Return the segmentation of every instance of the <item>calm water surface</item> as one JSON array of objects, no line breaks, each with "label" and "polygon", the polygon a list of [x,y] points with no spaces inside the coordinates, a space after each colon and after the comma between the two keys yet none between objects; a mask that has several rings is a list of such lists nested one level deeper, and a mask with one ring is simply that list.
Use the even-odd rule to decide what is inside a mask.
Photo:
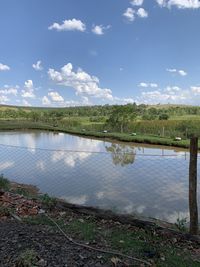
[{"label": "calm water surface", "polygon": [[[73,203],[112,209],[118,212],[129,213],[137,213],[141,215],[154,217],[166,220],[174,223],[178,217],[188,217],[188,172],[189,156],[187,151],[172,148],[96,140],[74,136],[68,134],[33,131],[27,131],[23,132],[0,132],[0,173],[14,181],[36,185],[42,192],[62,198]],[[200,195],[198,197],[200,201]]]}]

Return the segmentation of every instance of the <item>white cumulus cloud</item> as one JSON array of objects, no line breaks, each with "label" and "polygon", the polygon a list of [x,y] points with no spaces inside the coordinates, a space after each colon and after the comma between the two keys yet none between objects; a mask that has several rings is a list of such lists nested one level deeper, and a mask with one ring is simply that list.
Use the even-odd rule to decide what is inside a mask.
[{"label": "white cumulus cloud", "polygon": [[47,96],[44,96],[42,99],[42,104],[45,105],[51,105],[51,102]]},{"label": "white cumulus cloud", "polygon": [[18,87],[17,86],[15,87],[4,86],[4,88],[2,89],[0,89],[0,94],[7,95],[12,95],[17,96],[18,92]]},{"label": "white cumulus cloud", "polygon": [[170,8],[173,7],[173,6],[178,8],[179,9],[195,9],[200,8],[200,1],[198,0],[156,0],[156,2],[157,2],[159,6],[164,7]]},{"label": "white cumulus cloud", "polygon": [[164,91],[169,93],[170,94],[175,94],[180,91],[181,91],[181,88],[177,86],[167,86],[164,90]]},{"label": "white cumulus cloud", "polygon": [[165,70],[172,73],[176,73],[180,75],[181,76],[186,76],[187,74],[187,72],[183,70],[179,70],[174,68],[170,69],[172,68],[169,68]]},{"label": "white cumulus cloud", "polygon": [[143,8],[139,8],[137,12],[137,15],[141,18],[147,18],[148,16],[148,12]]},{"label": "white cumulus cloud", "polygon": [[4,95],[0,95],[0,103],[3,104],[9,101],[9,98],[8,97]]},{"label": "white cumulus cloud", "polygon": [[99,25],[94,25],[92,29],[92,32],[97,35],[102,35],[106,32],[104,31],[108,29],[112,26],[109,25],[107,26]]},{"label": "white cumulus cloud", "polygon": [[24,86],[24,90],[22,90],[22,92],[21,96],[24,98],[33,98],[35,97],[34,90],[33,82],[32,80],[28,80],[26,81],[25,82]]},{"label": "white cumulus cloud", "polygon": [[41,64],[42,64],[41,60],[37,61],[37,63],[32,65],[32,66],[36,71],[40,71],[44,69],[43,68]]},{"label": "white cumulus cloud", "polygon": [[165,70],[172,73],[176,73],[177,71],[177,69],[167,69]]},{"label": "white cumulus cloud", "polygon": [[137,103],[152,104],[159,104],[157,103],[165,104],[169,104],[167,103],[174,104],[184,104],[195,105],[199,105],[200,101],[200,86],[191,86],[187,88],[182,88],[178,86],[174,85],[176,86],[167,86],[162,89],[158,89],[150,91],[142,91],[142,93],[136,97]]},{"label": "white cumulus cloud", "polygon": [[73,66],[70,62],[68,64],[62,67],[60,71],[57,71],[53,69],[49,69],[48,73],[51,80],[55,82],[55,83],[59,85],[63,85],[67,87],[70,87],[74,89],[76,93],[76,95],[82,96],[82,95],[99,98],[108,99],[112,100],[113,98],[111,89],[106,89],[108,88],[103,89],[99,87],[99,80],[96,76],[92,76],[86,72],[79,68],[77,72],[73,71]]},{"label": "white cumulus cloud", "polygon": [[48,95],[52,100],[54,102],[64,102],[64,98],[57,92],[55,91],[51,91],[53,92],[49,92]]},{"label": "white cumulus cloud", "polygon": [[33,84],[32,80],[27,80],[25,83],[25,88],[29,90],[33,88]]},{"label": "white cumulus cloud", "polygon": [[196,95],[200,95],[200,86],[191,86],[191,88],[192,92]]},{"label": "white cumulus cloud", "polygon": [[144,0],[132,0],[130,3],[134,6],[141,6],[143,4]]},{"label": "white cumulus cloud", "polygon": [[186,76],[187,74],[187,72],[183,70],[179,70],[178,73],[182,76]]},{"label": "white cumulus cloud", "polygon": [[139,8],[137,11],[132,8],[127,8],[125,12],[123,14],[124,18],[125,16],[128,21],[132,22],[137,18],[135,17],[143,18],[147,18],[148,16],[148,12],[143,8]]},{"label": "white cumulus cloud", "polygon": [[24,98],[22,102],[24,106],[33,106],[25,99]]},{"label": "white cumulus cloud", "polygon": [[189,92],[187,91],[182,91],[178,94],[171,93],[164,90],[154,90],[156,91],[143,92],[140,98],[140,102],[146,104],[156,104],[160,103],[162,104],[173,103],[177,104],[178,103],[184,103],[187,98],[189,94]]},{"label": "white cumulus cloud", "polygon": [[199,105],[200,101],[200,87],[199,85],[195,85],[184,88],[179,87],[181,86],[173,85],[169,85],[163,88],[150,88],[150,83],[140,83],[139,85],[145,88],[146,90],[140,92],[135,98],[135,102],[139,104],[169,104],[167,103],[174,104],[182,104],[195,105]]},{"label": "white cumulus cloud", "polygon": [[141,82],[138,86],[138,87],[149,88],[147,87],[153,88],[157,88],[158,86],[158,84],[156,83],[151,83]]},{"label": "white cumulus cloud", "polygon": [[7,65],[0,63],[0,71],[6,71],[10,70],[10,67]]},{"label": "white cumulus cloud", "polygon": [[86,29],[86,25],[80,20],[78,20],[74,18],[71,20],[64,20],[62,24],[60,24],[56,22],[52,24],[52,25],[48,27],[49,30],[66,31],[79,31],[84,32]]},{"label": "white cumulus cloud", "polygon": [[124,11],[123,15],[127,20],[132,22],[133,21],[135,20],[135,10],[132,8],[127,8],[125,12]]}]

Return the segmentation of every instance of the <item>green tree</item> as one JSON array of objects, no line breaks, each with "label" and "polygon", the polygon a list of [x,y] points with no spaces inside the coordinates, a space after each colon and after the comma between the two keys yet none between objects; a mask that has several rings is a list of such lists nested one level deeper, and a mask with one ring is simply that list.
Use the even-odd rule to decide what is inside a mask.
[{"label": "green tree", "polygon": [[123,130],[127,130],[128,124],[137,117],[135,105],[132,105],[128,104],[130,105],[120,106],[113,106],[113,109],[111,114],[107,121],[107,124],[113,128],[120,131],[122,133],[125,131]]},{"label": "green tree", "polygon": [[168,120],[169,119],[169,115],[164,113],[159,115],[159,120]]}]

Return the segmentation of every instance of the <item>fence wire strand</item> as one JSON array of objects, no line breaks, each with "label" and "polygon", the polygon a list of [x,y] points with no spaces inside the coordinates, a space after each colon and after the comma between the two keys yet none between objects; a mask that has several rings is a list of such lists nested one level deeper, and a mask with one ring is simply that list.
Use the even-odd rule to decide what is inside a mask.
[{"label": "fence wire strand", "polygon": [[[85,150],[38,148],[26,146],[20,146],[0,144],[0,174],[11,180],[19,183],[30,184],[37,186],[41,192],[60,198],[72,203],[109,209],[122,213],[134,213],[144,216],[149,216],[154,217],[172,222],[176,221],[178,217],[188,217],[188,185],[189,163],[189,153],[185,152],[174,154],[144,154],[122,147],[118,144],[110,145],[103,151],[96,151],[95,147],[90,151]],[[200,161],[198,161],[198,170],[200,166]],[[198,186],[200,186],[200,181],[198,178]],[[200,201],[200,195],[198,192],[198,198]]]},{"label": "fence wire strand", "polygon": [[[20,148],[18,149],[34,150],[43,151],[56,152],[54,151],[61,152],[78,153],[82,153],[99,154],[110,154],[109,152],[103,151],[91,151],[87,150],[63,149],[54,149],[35,147],[23,146],[19,146],[4,144],[0,144],[1,147]],[[130,155],[134,154],[138,156],[144,156],[166,157],[185,157],[185,156],[188,152],[189,151],[185,151],[184,154],[160,154],[142,153],[124,152],[116,152],[116,154],[122,154],[127,153],[125,154]],[[200,158],[200,155],[197,157]]]}]

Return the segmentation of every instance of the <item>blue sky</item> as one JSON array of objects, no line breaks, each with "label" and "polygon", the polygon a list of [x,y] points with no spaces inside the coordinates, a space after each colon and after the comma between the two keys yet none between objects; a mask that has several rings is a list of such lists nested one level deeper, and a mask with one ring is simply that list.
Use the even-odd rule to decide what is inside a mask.
[{"label": "blue sky", "polygon": [[18,0],[0,0],[0,104],[5,104],[39,106],[59,106],[57,107],[80,105],[142,103],[148,104],[167,103],[174,103],[199,105],[200,101],[200,1],[196,0],[77,0]]}]

